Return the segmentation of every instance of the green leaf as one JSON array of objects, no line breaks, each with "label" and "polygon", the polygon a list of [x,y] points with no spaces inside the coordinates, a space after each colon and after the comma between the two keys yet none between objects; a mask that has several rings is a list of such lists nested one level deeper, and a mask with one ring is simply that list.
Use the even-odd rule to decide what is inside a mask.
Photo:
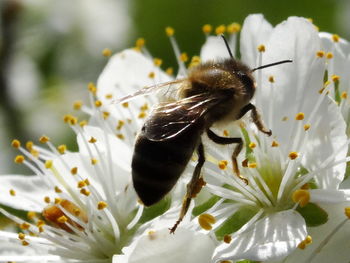
[{"label": "green leaf", "polygon": [[171,203],[171,201],[169,197],[167,197],[162,200],[154,205],[153,205],[149,207],[145,207],[145,208],[141,217],[139,223],[144,223],[160,215],[165,213],[170,207]]},{"label": "green leaf", "polygon": [[313,227],[318,226],[324,224],[328,221],[328,213],[323,209],[317,205],[313,203],[308,203],[305,207],[301,207],[299,206],[296,210],[302,215],[305,220],[307,226],[309,227]]},{"label": "green leaf", "polygon": [[238,230],[253,217],[256,213],[257,212],[247,207],[242,207],[235,213],[226,220],[218,229],[215,233],[218,239],[220,240],[224,238],[224,236],[232,233]]},{"label": "green leaf", "polygon": [[205,202],[200,205],[197,206],[193,209],[192,214],[195,216],[197,216],[201,214],[213,206],[216,202],[220,200],[220,197],[218,196],[213,196],[210,198]]}]

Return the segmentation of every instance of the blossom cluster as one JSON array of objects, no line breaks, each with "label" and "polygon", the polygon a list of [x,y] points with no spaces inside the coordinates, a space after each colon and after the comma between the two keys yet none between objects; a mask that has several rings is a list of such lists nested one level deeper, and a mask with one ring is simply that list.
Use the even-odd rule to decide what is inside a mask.
[{"label": "blossom cluster", "polygon": [[[167,262],[254,262],[348,262],[350,257],[347,241],[349,233],[350,203],[349,181],[347,177],[348,145],[350,133],[350,103],[347,93],[350,88],[350,43],[334,34],[322,33],[307,19],[292,16],[274,28],[260,15],[249,15],[241,28],[236,24],[216,28],[216,35],[227,33],[229,46],[237,58],[251,68],[289,59],[293,62],[254,71],[256,92],[252,102],[259,110],[265,125],[273,131],[271,137],[264,134],[246,117],[225,127],[214,125],[213,130],[224,137],[242,137],[245,145],[238,157],[240,171],[248,183],[235,176],[231,162],[233,148],[229,145],[218,145],[203,135],[206,161],[202,170],[205,185],[197,197],[192,200],[188,211],[173,235],[168,232],[178,218],[186,188],[197,162],[196,154],[171,192],[155,205],[147,208],[141,203],[133,187],[131,175],[131,164],[134,141],[151,109],[166,97],[173,97],[179,85],[175,83],[159,89],[158,84],[185,78],[190,70],[199,63],[212,60],[217,61],[231,57],[221,37],[211,35],[211,25],[203,26],[206,39],[199,56],[193,57],[189,64],[187,54],[180,52],[172,28],[166,29],[178,61],[178,74],[174,77],[171,69],[162,72],[160,59],[151,57],[142,38],[138,40],[135,47],[111,56],[96,84],[89,83],[90,103],[75,102],[74,108],[85,113],[89,120],[78,120],[74,115],[65,115],[64,120],[76,134],[79,151],[71,152],[63,145],[55,146],[47,136],[42,136],[37,144],[13,140],[12,144],[20,153],[14,161],[28,167],[34,175],[4,175],[0,177],[0,212],[17,223],[18,233],[8,230],[0,231],[0,262],[111,262],[116,263]],[[150,86],[157,90],[118,104],[118,99],[137,92]],[[21,216],[7,208],[27,211],[26,216]]]}]

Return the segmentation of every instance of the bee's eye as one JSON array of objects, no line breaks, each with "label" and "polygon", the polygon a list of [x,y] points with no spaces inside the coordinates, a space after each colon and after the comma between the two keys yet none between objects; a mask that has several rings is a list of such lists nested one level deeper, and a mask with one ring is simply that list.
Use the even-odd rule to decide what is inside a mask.
[{"label": "bee's eye", "polygon": [[251,78],[247,75],[246,74],[241,72],[237,72],[237,75],[241,81],[244,85],[249,87],[254,85],[252,78]]}]

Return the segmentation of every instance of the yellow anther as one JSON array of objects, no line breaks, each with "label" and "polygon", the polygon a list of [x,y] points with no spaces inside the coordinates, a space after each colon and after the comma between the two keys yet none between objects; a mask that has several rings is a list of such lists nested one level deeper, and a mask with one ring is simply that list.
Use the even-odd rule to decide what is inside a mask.
[{"label": "yellow anther", "polygon": [[325,87],[321,88],[318,92],[320,93],[318,94],[322,94],[325,89]]},{"label": "yellow anther", "polygon": [[180,59],[182,62],[187,62],[188,61],[188,57],[187,53],[183,52],[182,54],[181,52]]},{"label": "yellow anther", "polygon": [[81,213],[80,209],[78,208],[73,208],[73,213],[75,216],[79,216]]},{"label": "yellow anther", "polygon": [[325,52],[321,50],[319,51],[317,51],[316,54],[317,57],[321,58],[325,56]]},{"label": "yellow anther", "polygon": [[14,160],[14,162],[20,164],[24,162],[25,161],[25,157],[22,155],[17,155]]},{"label": "yellow anther", "polygon": [[36,212],[32,211],[28,211],[27,214],[27,218],[31,220],[35,218],[36,216]]},{"label": "yellow anther", "polygon": [[222,168],[222,170],[226,169],[228,162],[226,160],[222,160],[220,161],[219,161],[218,165],[221,170]]},{"label": "yellow anther", "polygon": [[224,130],[223,133],[223,135],[227,137],[228,135],[229,137],[229,134],[228,130]]},{"label": "yellow anther", "polygon": [[209,214],[201,214],[198,218],[199,225],[204,229],[207,230],[211,230],[212,228],[212,223],[213,225],[216,221],[215,217]]},{"label": "yellow anther", "polygon": [[189,68],[194,67],[200,64],[201,61],[199,56],[193,56],[189,65]]},{"label": "yellow anther", "polygon": [[175,32],[173,28],[171,27],[166,27],[165,30],[167,36],[169,37],[173,36]]},{"label": "yellow anther", "polygon": [[293,160],[297,158],[298,157],[298,153],[293,151],[288,154],[290,155],[288,155],[291,160]]},{"label": "yellow anther", "polygon": [[206,24],[204,25],[203,25],[202,29],[203,33],[208,34],[210,34],[212,31],[212,26],[210,24]]},{"label": "yellow anther", "polygon": [[153,61],[155,66],[161,67],[159,66],[161,66],[163,61],[161,60],[163,59],[158,58],[154,58]]},{"label": "yellow anther", "polygon": [[273,140],[271,144],[271,147],[278,147],[279,145],[279,143],[277,141]]},{"label": "yellow anther", "polygon": [[274,76],[269,76],[268,80],[270,83],[274,83],[275,81]]},{"label": "yellow anther", "polygon": [[64,216],[60,216],[57,220],[57,222],[62,223],[64,223],[68,221],[68,218],[67,217],[63,215]]},{"label": "yellow anther", "polygon": [[108,206],[106,202],[102,201],[101,201],[97,203],[99,204],[97,206],[98,210],[102,210]]},{"label": "yellow anther", "polygon": [[60,154],[64,154],[66,152],[67,148],[67,146],[63,144],[64,145],[60,145],[57,147],[57,151],[58,150]]},{"label": "yellow anther", "polygon": [[254,149],[256,146],[257,145],[253,142],[252,141],[249,145],[249,148]]},{"label": "yellow anther", "polygon": [[97,89],[94,83],[90,82],[89,84],[88,82],[88,91],[92,93],[94,96],[96,94],[97,90]]},{"label": "yellow anther", "polygon": [[230,243],[232,239],[233,238],[229,235],[225,235],[223,241],[226,243]]},{"label": "yellow anther", "polygon": [[109,57],[113,54],[112,53],[111,49],[107,48],[106,48],[102,50],[102,55],[105,57]]},{"label": "yellow anther", "polygon": [[50,140],[49,137],[48,137],[44,135],[45,136],[41,136],[39,139],[39,142],[44,143],[46,143]]},{"label": "yellow anther", "polygon": [[303,120],[305,116],[303,112],[300,112],[296,114],[295,119],[298,120]]},{"label": "yellow anther", "polygon": [[14,189],[10,189],[9,192],[11,196],[15,196],[16,195],[16,191]]},{"label": "yellow anther", "polygon": [[46,203],[50,203],[51,201],[50,197],[46,196],[44,198],[44,202]]},{"label": "yellow anther", "polygon": [[215,31],[216,35],[220,35],[225,33],[226,31],[226,26],[225,25],[221,25],[217,27],[216,26]]},{"label": "yellow anther", "polygon": [[78,171],[78,168],[77,167],[73,167],[70,171],[72,175],[76,175]]},{"label": "yellow anther", "polygon": [[256,168],[257,167],[257,163],[253,162],[254,163],[249,163],[248,166],[250,168]]},{"label": "yellow anther", "polygon": [[55,198],[54,201],[55,204],[60,204],[62,200],[61,198]]},{"label": "yellow anther", "polygon": [[39,233],[40,233],[44,232],[44,228],[41,226],[42,227],[38,227],[38,229]]},{"label": "yellow anther", "polygon": [[107,99],[112,99],[113,98],[113,94],[106,94],[105,97]]},{"label": "yellow anther", "polygon": [[56,193],[62,193],[62,190],[57,186],[55,186],[54,189]]},{"label": "yellow anther", "polygon": [[149,73],[148,76],[150,79],[154,79],[155,77],[155,71],[154,73],[153,71]]},{"label": "yellow anther", "polygon": [[82,127],[86,126],[88,123],[86,120],[81,121],[79,122],[79,126]]},{"label": "yellow anther", "polygon": [[90,183],[89,179],[85,178],[87,179],[84,179],[84,181],[87,186],[91,184]]},{"label": "yellow anther", "polygon": [[84,188],[80,190],[80,193],[86,196],[89,196],[90,195],[90,191],[89,191],[85,188]]},{"label": "yellow anther", "polygon": [[332,75],[331,77],[332,81],[336,83],[337,82],[339,82],[340,78],[340,76],[338,75]]},{"label": "yellow anther", "polygon": [[91,158],[91,163],[92,165],[96,165],[98,162],[99,161],[95,158]]},{"label": "yellow anther", "polygon": [[141,119],[146,117],[146,113],[143,111],[141,111],[138,116],[138,118],[140,118]]},{"label": "yellow anther", "polygon": [[150,232],[149,230],[147,234],[149,239],[150,240],[155,240],[157,238],[156,231],[154,230],[150,230]]},{"label": "yellow anther", "polygon": [[306,131],[310,129],[311,125],[309,124],[305,124],[304,127],[305,132]]},{"label": "yellow anther", "polygon": [[125,122],[121,120],[120,121],[119,119],[118,124],[116,127],[117,130],[120,130],[125,124]]},{"label": "yellow anther", "polygon": [[257,49],[259,52],[265,52],[266,48],[265,50],[265,45],[262,44],[258,46]]},{"label": "yellow anther", "polygon": [[86,185],[85,181],[80,181],[77,183],[77,187],[80,188],[82,188],[86,186]]},{"label": "yellow anther", "polygon": [[344,211],[346,216],[350,219],[350,207],[345,207]]},{"label": "yellow anther", "polygon": [[116,134],[117,138],[121,139],[122,140],[126,139],[125,138],[125,136],[123,134],[119,133],[120,134]]},{"label": "yellow anther", "polygon": [[35,157],[38,157],[39,155],[39,151],[38,151],[34,149],[33,148],[30,152],[31,155]]},{"label": "yellow anther", "polygon": [[80,110],[83,104],[83,102],[81,101],[75,101],[73,104],[73,109],[76,110]]},{"label": "yellow anther", "polygon": [[13,148],[14,147],[15,148],[19,148],[21,145],[19,140],[15,139],[14,139],[11,144]]},{"label": "yellow anther", "polygon": [[308,190],[299,189],[293,192],[292,197],[293,202],[298,203],[299,203],[299,206],[302,207],[306,206],[309,203],[310,199],[310,194]]},{"label": "yellow anther", "polygon": [[22,243],[23,246],[28,246],[29,244],[29,242],[25,240],[23,240]]},{"label": "yellow anther", "polygon": [[312,238],[309,234],[305,239],[306,240],[304,240],[307,245],[312,243]]},{"label": "yellow anther", "polygon": [[233,23],[227,26],[227,32],[230,34],[238,33],[241,29],[241,25],[237,23]]},{"label": "yellow anther", "polygon": [[242,166],[247,168],[248,166],[248,159],[244,159],[242,162]]},{"label": "yellow anther", "polygon": [[347,99],[347,91],[346,93],[345,91],[341,93],[341,98],[343,99]]},{"label": "yellow anther", "polygon": [[148,104],[146,103],[140,107],[140,110],[143,111],[147,111],[149,108]]},{"label": "yellow anther", "polygon": [[28,230],[30,228],[30,224],[26,223],[28,222],[24,222],[19,225],[20,229],[24,230]]},{"label": "yellow anther", "polygon": [[95,101],[95,106],[97,107],[101,107],[102,105],[102,101],[98,100]]},{"label": "yellow anther", "polygon": [[299,249],[304,250],[306,247],[306,243],[303,241],[299,243],[298,246]]},{"label": "yellow anther", "polygon": [[78,120],[76,117],[72,116],[69,121],[70,126],[71,125],[73,125],[77,124]]},{"label": "yellow anther", "polygon": [[172,76],[174,71],[172,67],[168,67],[166,70],[166,73],[171,76]]},{"label": "yellow anther", "polygon": [[123,104],[122,102],[122,106],[125,108],[126,108],[130,105],[129,104],[128,102],[124,102]]},{"label": "yellow anther", "polygon": [[288,121],[290,119],[286,116],[285,115],[282,119],[282,121]]},{"label": "yellow anther", "polygon": [[136,48],[141,49],[145,44],[145,39],[143,38],[139,38],[137,39],[135,44]]},{"label": "yellow anther", "polygon": [[36,226],[39,227],[41,227],[45,225],[45,222],[43,220],[39,220],[36,222]]},{"label": "yellow anther", "polygon": [[18,237],[20,240],[24,240],[25,238],[25,234],[21,232],[19,234],[18,232]]},{"label": "yellow anther", "polygon": [[91,143],[95,143],[97,140],[93,137],[91,137],[88,142]]},{"label": "yellow anther", "polygon": [[31,151],[33,148],[34,143],[32,141],[28,141],[27,143],[26,141],[26,149],[29,151]]},{"label": "yellow anther", "polygon": [[53,165],[53,161],[51,160],[46,160],[45,163],[45,168],[47,169],[51,169]]},{"label": "yellow anther", "polygon": [[332,40],[335,42],[339,42],[340,40],[340,39],[339,35],[335,34],[332,35]]},{"label": "yellow anther", "polygon": [[332,52],[327,52],[326,55],[327,60],[328,59],[332,59],[334,56]]}]

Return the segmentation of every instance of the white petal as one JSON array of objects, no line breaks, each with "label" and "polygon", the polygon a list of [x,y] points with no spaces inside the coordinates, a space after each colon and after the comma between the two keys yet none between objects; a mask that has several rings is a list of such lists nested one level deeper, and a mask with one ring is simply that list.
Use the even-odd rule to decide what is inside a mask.
[{"label": "white petal", "polygon": [[219,246],[215,251],[213,258],[215,262],[220,262],[220,260],[232,260],[247,259],[256,261],[275,260],[284,257],[294,250],[301,241],[307,236],[305,221],[295,210],[287,210],[281,212],[272,214],[263,218],[246,231],[233,238],[229,245],[225,243]]},{"label": "white petal", "polygon": [[315,190],[310,190],[311,199],[310,200],[311,202],[320,203],[334,203],[349,202],[350,200],[350,190],[335,190],[313,189]]},{"label": "white petal", "polygon": [[273,28],[270,23],[266,21],[262,14],[255,14],[253,15],[249,15],[244,21],[241,34],[240,42],[241,48],[240,46],[241,52],[241,58],[243,62],[252,67],[257,66],[258,50],[258,46],[262,44],[266,45],[266,42],[269,38]]},{"label": "white petal", "polygon": [[[99,77],[97,84],[98,91],[97,95],[101,100],[105,101],[105,95],[112,94],[114,98],[120,98],[130,94],[144,87],[171,80],[169,76],[162,72],[159,68],[155,66],[153,62],[150,58],[146,58],[142,53],[129,49],[115,55],[111,57],[108,63]],[[150,72],[154,72],[156,74],[154,79],[149,77]]]},{"label": "white petal", "polygon": [[[0,203],[16,209],[28,211],[42,212],[43,208],[47,205],[44,201],[44,196],[51,196],[55,195],[54,189],[49,189],[44,183],[42,179],[38,176],[7,175],[2,175],[4,176],[0,176],[0,192],[2,193],[0,196]],[[15,196],[11,196],[9,192],[10,188],[11,189],[15,190],[16,194]]]},{"label": "white petal", "polygon": [[[169,234],[169,230],[167,229],[160,230],[143,236],[138,240],[132,251],[125,257],[116,257],[113,262],[144,263],[176,263],[180,262],[185,263],[191,263],[196,262],[207,263],[211,263],[211,256],[214,249],[214,243],[209,236],[198,232],[179,227],[174,234]],[[119,262],[117,259],[125,258]],[[124,261],[127,257],[128,261]]]},{"label": "white petal", "polygon": [[[201,60],[203,62],[210,60],[220,61],[221,60],[230,57],[228,51],[222,38],[218,36],[208,36],[206,40],[205,44],[202,46],[200,54]],[[234,52],[234,50],[231,51]]]}]

